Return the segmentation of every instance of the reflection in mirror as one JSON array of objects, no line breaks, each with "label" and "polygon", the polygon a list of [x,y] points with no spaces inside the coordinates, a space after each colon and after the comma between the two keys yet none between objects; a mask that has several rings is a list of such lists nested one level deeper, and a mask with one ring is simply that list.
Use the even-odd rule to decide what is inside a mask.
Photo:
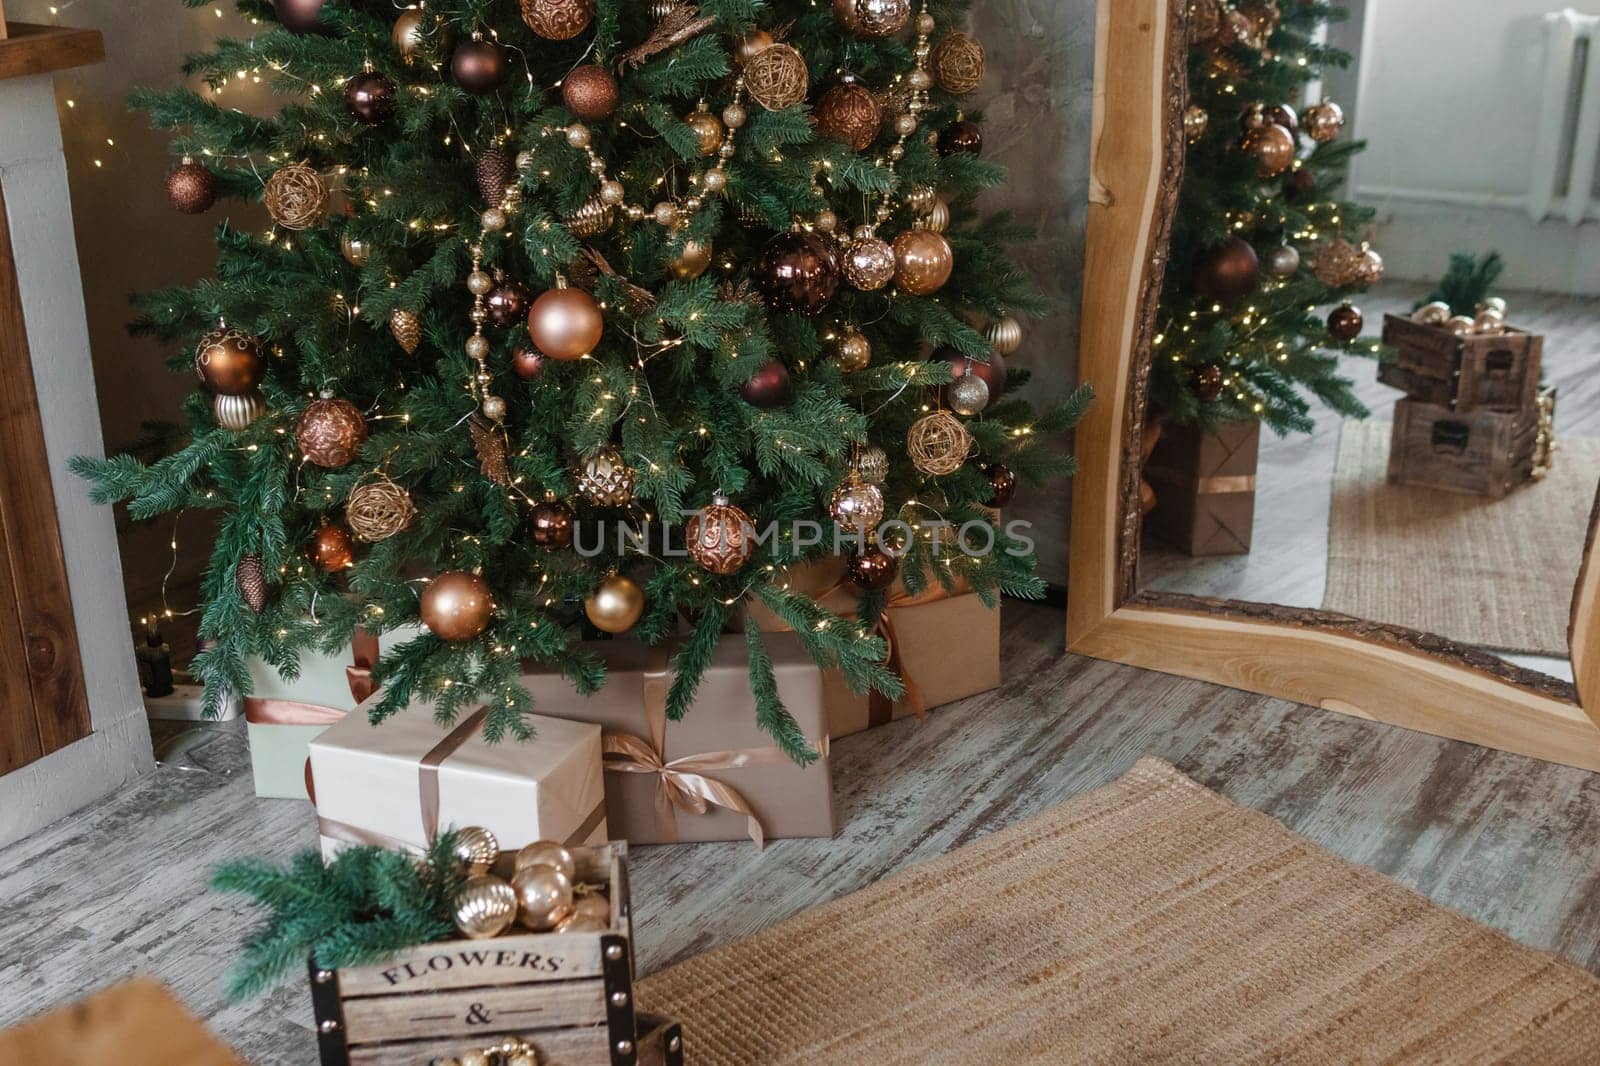
[{"label": "reflection in mirror", "polygon": [[1587,15],[1543,0],[1355,0],[1331,11],[1327,5],[1191,2],[1189,145],[1152,359],[1140,571],[1141,588],[1331,611],[1426,632],[1570,682],[1568,627],[1600,465],[1600,79],[1581,77],[1592,43],[1600,48],[1600,2]]}]

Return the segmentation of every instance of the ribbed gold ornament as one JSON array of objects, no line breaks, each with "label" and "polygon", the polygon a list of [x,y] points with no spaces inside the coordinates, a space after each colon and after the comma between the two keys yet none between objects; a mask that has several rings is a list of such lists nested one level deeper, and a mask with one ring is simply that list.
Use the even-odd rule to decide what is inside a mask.
[{"label": "ribbed gold ornament", "polygon": [[1005,314],[990,324],[985,331],[985,338],[989,344],[1003,355],[1009,356],[1017,351],[1023,339],[1022,328],[1019,322],[1011,315]]},{"label": "ribbed gold ornament", "polygon": [[562,220],[570,233],[581,240],[593,239],[605,233],[610,227],[613,217],[613,209],[597,196],[589,198],[577,211]]},{"label": "ribbed gold ornament", "polygon": [[247,428],[256,420],[267,412],[267,405],[264,397],[258,389],[239,395],[216,395],[213,399],[214,414],[220,426],[234,432],[239,432]]},{"label": "ribbed gold ornament", "polygon": [[505,931],[516,920],[518,909],[518,896],[512,885],[493,875],[480,875],[467,878],[453,900],[453,920],[459,931],[469,939],[486,939],[494,937]]}]

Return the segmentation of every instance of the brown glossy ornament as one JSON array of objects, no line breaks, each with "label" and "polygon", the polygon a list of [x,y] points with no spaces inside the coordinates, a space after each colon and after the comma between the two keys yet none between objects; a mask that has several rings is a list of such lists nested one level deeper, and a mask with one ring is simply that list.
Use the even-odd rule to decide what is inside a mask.
[{"label": "brown glossy ornament", "polygon": [[740,508],[730,503],[728,497],[719,494],[714,496],[710,505],[691,517],[686,524],[685,533],[688,553],[697,565],[708,572],[719,575],[730,575],[742,569],[752,557],[756,548],[754,523],[749,515]]},{"label": "brown glossy ornament", "polygon": [[360,410],[347,400],[324,393],[321,398],[312,402],[300,417],[296,432],[297,442],[307,461],[325,468],[334,469],[349,465],[368,436],[366,421]]},{"label": "brown glossy ornament", "polygon": [[541,377],[544,371],[544,356],[537,349],[530,347],[518,347],[511,357],[511,364],[512,368],[517,377],[524,381],[536,380]]},{"label": "brown glossy ornament", "polygon": [[726,135],[726,130],[722,121],[708,110],[702,102],[700,107],[690,113],[684,121],[696,135],[696,153],[703,158],[716,154],[723,143]]},{"label": "brown glossy ornament", "polygon": [[801,53],[787,44],[773,43],[745,61],[744,73],[747,91],[752,99],[768,110],[783,110],[805,100],[809,87],[809,72]]},{"label": "brown glossy ornament", "polygon": [[1364,325],[1364,318],[1359,309],[1347,302],[1331,310],[1327,322],[1329,333],[1338,340],[1346,342],[1353,341],[1359,336]]},{"label": "brown glossy ornament", "polygon": [[506,52],[498,45],[487,40],[475,39],[463,43],[457,47],[451,59],[451,73],[456,83],[469,93],[480,95],[494,92],[504,83],[509,74],[509,62]]},{"label": "brown glossy ornament", "polygon": [[937,149],[940,155],[946,157],[957,154],[982,155],[983,139],[981,128],[975,122],[965,119],[959,119],[950,123],[940,130],[937,137]]},{"label": "brown glossy ornament", "polygon": [[846,562],[846,574],[850,581],[864,591],[882,590],[890,586],[898,575],[899,561],[874,543],[862,551],[851,555]]},{"label": "brown glossy ornament", "polygon": [[802,232],[789,232],[775,236],[764,245],[751,263],[750,276],[753,284],[770,308],[777,311],[814,315],[820,312],[836,292],[840,276],[837,259],[831,247],[820,236]]},{"label": "brown glossy ornament", "polygon": [[764,30],[753,29],[737,40],[734,51],[734,57],[736,64],[742,67],[748,64],[751,59],[774,44],[774,38]]},{"label": "brown glossy ornament", "polygon": [[366,71],[352,77],[346,84],[345,98],[347,107],[353,117],[362,124],[372,126],[380,125],[392,114],[395,105],[396,87],[393,81],[383,74],[375,71]]},{"label": "brown glossy ornament", "polygon": [[1264,113],[1266,120],[1287,130],[1291,135],[1297,133],[1299,128],[1298,115],[1294,108],[1287,104],[1276,104],[1265,108]]},{"label": "brown glossy ornament", "polygon": [[877,291],[893,280],[897,267],[897,262],[893,247],[888,243],[869,231],[855,236],[842,249],[841,268],[844,279],[854,288],[864,291]]},{"label": "brown glossy ornament", "polygon": [[780,360],[772,359],[763,364],[752,378],[741,387],[741,397],[748,403],[756,407],[765,409],[777,407],[789,401],[791,388],[790,374],[787,368]]},{"label": "brown glossy ornament", "polygon": [[965,373],[969,366],[972,373],[979,377],[989,389],[988,407],[997,402],[1005,388],[1008,376],[1005,358],[996,350],[988,352],[988,361],[984,362],[968,357],[953,347],[941,346],[935,349],[930,358],[941,359],[952,365],[952,379]]},{"label": "brown glossy ornament", "polygon": [[532,341],[544,355],[560,361],[574,361],[592,352],[602,339],[604,330],[604,317],[598,303],[585,291],[568,287],[558,287],[545,291],[533,304],[528,313],[528,329]]},{"label": "brown glossy ornament", "polygon": [[473,640],[487,630],[491,622],[494,608],[492,593],[486,581],[479,575],[465,571],[456,570],[440,573],[427,584],[421,595],[419,608],[422,622],[434,635],[447,642],[458,643]]},{"label": "brown glossy ornament", "polygon": [[992,464],[984,468],[984,475],[990,486],[990,495],[985,504],[992,508],[1002,508],[1009,505],[1014,498],[1018,485],[1018,480],[1014,472],[1002,464]]},{"label": "brown glossy ornament", "polygon": [[265,608],[269,592],[262,558],[259,554],[250,553],[240,557],[236,565],[235,582],[242,599],[253,613],[260,614]]},{"label": "brown glossy ornament", "polygon": [[178,166],[166,178],[166,189],[169,201],[174,209],[187,214],[200,214],[210,209],[216,202],[216,179],[211,171],[191,158],[185,156]]},{"label": "brown glossy ornament", "polygon": [[950,279],[954,267],[953,253],[948,241],[940,234],[926,229],[913,229],[900,234],[893,244],[897,264],[895,282],[900,290],[913,295],[927,295],[937,291]]},{"label": "brown glossy ornament", "polygon": [[1233,306],[1255,292],[1258,286],[1260,269],[1259,258],[1253,246],[1243,238],[1235,236],[1199,254],[1193,268],[1193,280],[1196,290],[1205,298],[1225,306]]},{"label": "brown glossy ornament", "polygon": [[326,0],[272,0],[272,5],[279,22],[294,33],[301,35],[324,32],[325,28],[320,25],[319,17]]},{"label": "brown glossy ornament", "polygon": [[436,18],[430,21],[426,12],[418,7],[401,11],[392,28],[391,39],[398,53],[409,63],[415,59],[426,45],[430,32],[435,33],[437,50],[442,54],[448,52],[453,42],[453,36],[448,25]]},{"label": "brown glossy ornament", "polygon": [[842,141],[858,152],[867,149],[877,137],[882,125],[882,112],[877,98],[848,74],[840,83],[826,91],[818,101],[813,111],[813,119],[820,135]]},{"label": "brown glossy ornament", "polygon": [[553,41],[563,41],[572,39],[586,30],[592,21],[594,9],[593,0],[521,0],[521,10],[524,21],[538,36]]},{"label": "brown glossy ornament", "polygon": [[1256,157],[1258,164],[1258,177],[1265,179],[1272,178],[1282,174],[1295,161],[1296,149],[1294,136],[1282,126],[1270,122],[1250,129],[1244,136],[1240,144],[1241,150]]},{"label": "brown glossy ornament", "polygon": [[951,94],[962,95],[976,91],[983,82],[986,65],[985,51],[981,43],[964,32],[954,31],[945,36],[934,49],[931,56],[931,71],[938,86]]},{"label": "brown glossy ornament", "polygon": [[1216,364],[1205,364],[1194,369],[1190,376],[1190,386],[1197,399],[1204,403],[1214,402],[1220,395],[1224,386],[1225,375],[1222,367]]},{"label": "brown glossy ornament", "polygon": [[215,395],[238,396],[250,393],[261,384],[265,373],[264,353],[259,339],[240,330],[223,327],[206,335],[197,346],[194,360],[197,374],[205,387]]},{"label": "brown glossy ornament", "polygon": [[480,874],[466,879],[461,885],[452,901],[452,918],[457,930],[470,939],[489,939],[499,936],[515,922],[518,910],[518,896],[512,885],[498,877],[488,874]]},{"label": "brown glossy ornament", "polygon": [[311,554],[318,567],[329,574],[354,566],[354,543],[350,532],[342,525],[325,522],[319,526],[312,539]]},{"label": "brown glossy ornament", "polygon": [[562,82],[562,99],[568,110],[581,120],[588,122],[599,122],[610,118],[619,104],[620,94],[618,82],[608,69],[598,64],[586,64],[573,69]]},{"label": "brown glossy ornament", "polygon": [[527,314],[530,294],[527,287],[515,279],[507,279],[499,282],[485,297],[485,306],[491,324],[502,329],[510,328],[520,323]]},{"label": "brown glossy ornament", "polygon": [[615,635],[627,632],[638,622],[645,608],[645,599],[643,589],[630,579],[619,574],[611,574],[601,580],[594,592],[585,600],[585,613],[591,624],[603,632]]},{"label": "brown glossy ornament", "polygon": [[870,38],[884,38],[899,32],[907,25],[911,15],[911,0],[845,0],[853,9],[853,19],[846,25],[851,31]]},{"label": "brown glossy ornament", "polygon": [[536,546],[559,550],[571,547],[574,537],[575,514],[570,506],[553,496],[534,506],[530,515],[529,530],[531,539]]},{"label": "brown glossy ornament", "polygon": [[669,273],[677,280],[692,280],[703,275],[713,262],[714,250],[710,243],[690,239],[685,241],[679,253],[668,265]]},{"label": "brown glossy ornament", "polygon": [[402,309],[397,309],[391,313],[389,322],[391,333],[404,352],[409,355],[414,354],[420,345],[422,337],[422,326],[420,318],[413,312]]}]

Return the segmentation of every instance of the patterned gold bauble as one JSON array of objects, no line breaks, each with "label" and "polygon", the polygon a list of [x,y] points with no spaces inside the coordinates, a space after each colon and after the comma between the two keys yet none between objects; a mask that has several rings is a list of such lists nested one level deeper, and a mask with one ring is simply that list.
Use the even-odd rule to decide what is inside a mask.
[{"label": "patterned gold bauble", "polygon": [[499,935],[511,926],[516,919],[518,910],[518,896],[512,885],[498,877],[486,874],[468,878],[461,886],[453,900],[453,920],[458,930],[469,939],[488,939]]},{"label": "patterned gold bauble", "polygon": [[645,608],[645,599],[643,589],[630,579],[619,574],[611,574],[603,579],[585,602],[585,613],[591,624],[603,632],[615,635],[627,632],[638,622]]},{"label": "patterned gold bauble", "polygon": [[923,228],[941,234],[948,230],[951,219],[949,203],[942,197],[937,197],[934,206],[923,221]]},{"label": "patterned gold bauble", "polygon": [[409,527],[417,515],[417,510],[407,490],[400,485],[386,478],[356,486],[351,492],[346,507],[346,521],[357,538],[368,543],[375,543],[399,534]]},{"label": "patterned gold bauble", "polygon": [[238,395],[218,395],[213,398],[213,413],[219,425],[233,432],[241,432],[267,412],[267,405],[264,397],[258,389]]},{"label": "patterned gold bauble", "polygon": [[887,479],[890,472],[890,463],[886,452],[873,444],[859,448],[851,464],[855,473],[861,480],[873,485],[882,485]]},{"label": "patterned gold bauble", "polygon": [[949,93],[960,95],[973,92],[981,86],[985,74],[986,58],[984,49],[980,42],[963,32],[955,31],[946,35],[934,49],[931,58],[932,73],[938,85]]},{"label": "patterned gold bauble", "polygon": [[846,281],[854,288],[864,291],[877,291],[894,279],[897,263],[894,248],[869,230],[859,231],[844,247],[841,256],[841,271]]},{"label": "patterned gold bauble", "polygon": [[1263,179],[1274,178],[1285,172],[1295,160],[1296,150],[1295,138],[1287,129],[1275,123],[1267,123],[1247,130],[1240,144],[1241,150],[1256,157],[1258,164],[1257,175]]},{"label": "patterned gold bauble", "polygon": [[710,266],[714,257],[714,249],[710,243],[691,239],[685,241],[679,253],[668,265],[669,273],[678,280],[692,280],[703,275]]},{"label": "patterned gold bauble", "polygon": [[296,162],[279,169],[267,180],[265,188],[265,203],[269,214],[276,223],[286,229],[300,232],[318,224],[324,217],[329,199],[329,188],[319,173],[308,165]]},{"label": "patterned gold bauble", "polygon": [[1301,116],[1301,128],[1314,140],[1320,143],[1332,141],[1342,132],[1344,125],[1344,114],[1339,105],[1331,100],[1325,100],[1306,109]]},{"label": "patterned gold bauble", "polygon": [[949,412],[935,411],[920,419],[911,426],[907,439],[907,452],[913,463],[920,472],[930,476],[949,475],[962,467],[970,453],[974,439],[958,418]]},{"label": "patterned gold bauble", "polygon": [[601,507],[622,507],[632,503],[637,474],[627,465],[620,449],[613,445],[607,445],[583,462],[577,485],[579,493],[591,504]]},{"label": "patterned gold bauble", "polygon": [[768,110],[776,111],[788,108],[804,101],[809,89],[809,72],[801,53],[787,44],[775,43],[750,58],[745,65],[746,86],[751,98]]},{"label": "patterned gold bauble", "polygon": [[696,151],[699,156],[706,157],[714,155],[723,144],[726,134],[726,130],[721,119],[711,113],[703,101],[699,107],[685,118],[685,124],[689,126],[696,136]]},{"label": "patterned gold bauble", "polygon": [[547,864],[536,864],[517,870],[512,879],[511,886],[514,890],[519,908],[517,919],[524,927],[536,932],[549,931],[572,913],[573,899],[573,883],[561,870]]},{"label": "patterned gold bauble", "polygon": [[422,324],[420,318],[413,312],[402,309],[397,309],[390,314],[389,324],[391,332],[397,342],[405,353],[409,355],[416,353],[422,339]]},{"label": "patterned gold bauble", "polygon": [[561,871],[568,879],[576,880],[576,864],[572,852],[558,842],[547,840],[540,840],[526,845],[517,852],[514,861],[514,869],[519,870],[536,865],[549,865]]},{"label": "patterned gold bauble", "polygon": [[885,506],[882,492],[879,487],[855,475],[854,471],[836,488],[829,501],[829,513],[837,524],[844,530],[864,535],[871,533],[883,519]]},{"label": "patterned gold bauble", "polygon": [[241,396],[254,392],[265,376],[265,355],[260,339],[244,331],[223,326],[207,334],[197,345],[194,361],[197,374],[207,390],[219,396]]},{"label": "patterned gold bauble", "polygon": [[937,291],[948,281],[953,270],[953,252],[948,242],[941,234],[925,229],[912,229],[899,235],[893,245],[897,261],[896,284],[901,290],[913,295],[927,295]]},{"label": "patterned gold bauble", "polygon": [[736,573],[748,563],[755,550],[755,531],[752,518],[740,508],[731,504],[727,495],[714,495],[711,504],[698,514],[691,516],[685,527],[688,555],[703,569],[713,574],[726,575]]},{"label": "patterned gold bauble", "polygon": [[331,393],[325,392],[306,408],[299,421],[296,432],[297,442],[307,461],[324,468],[335,469],[349,465],[368,436],[367,424],[362,412],[348,400],[333,397]]},{"label": "patterned gold bauble", "polygon": [[591,197],[574,213],[562,221],[571,234],[581,240],[589,240],[604,234],[610,227],[613,217],[613,209],[597,195]]},{"label": "patterned gold bauble", "polygon": [[853,326],[846,326],[832,346],[835,360],[844,373],[853,373],[865,369],[870,363],[872,355],[872,347],[868,338]]},{"label": "patterned gold bauble", "polygon": [[537,35],[548,40],[561,41],[572,39],[588,28],[593,17],[593,0],[521,0],[521,10],[525,22]]},{"label": "patterned gold bauble", "polygon": [[592,886],[580,886],[580,891],[574,901],[574,917],[585,916],[609,923],[611,915],[611,908],[609,900],[605,893],[593,890]]},{"label": "patterned gold bauble", "polygon": [[1187,141],[1192,144],[1198,141],[1205,133],[1209,125],[1209,115],[1207,111],[1198,105],[1190,105],[1185,111],[1183,117],[1183,127]]},{"label": "patterned gold bauble", "polygon": [[1008,356],[1015,353],[1020,347],[1023,337],[1022,327],[1015,317],[1005,314],[989,325],[985,331],[985,339],[989,344],[1003,355]]},{"label": "patterned gold bauble", "polygon": [[877,98],[848,74],[836,85],[823,94],[813,109],[813,119],[820,135],[842,141],[858,152],[865,150],[876,139],[882,124],[882,112]]},{"label": "patterned gold bauble", "polygon": [[486,631],[491,623],[495,606],[490,586],[480,575],[466,571],[443,571],[428,582],[420,597],[419,614],[423,623],[435,637],[450,643],[459,643],[473,640]]},{"label": "patterned gold bauble", "polygon": [[463,866],[471,876],[486,873],[496,862],[500,853],[499,841],[490,830],[479,826],[465,826],[456,831],[452,854],[453,858]]},{"label": "patterned gold bauble", "polygon": [[907,25],[911,14],[910,0],[853,0],[853,23],[846,27],[863,36],[874,38],[887,37],[899,32]]}]

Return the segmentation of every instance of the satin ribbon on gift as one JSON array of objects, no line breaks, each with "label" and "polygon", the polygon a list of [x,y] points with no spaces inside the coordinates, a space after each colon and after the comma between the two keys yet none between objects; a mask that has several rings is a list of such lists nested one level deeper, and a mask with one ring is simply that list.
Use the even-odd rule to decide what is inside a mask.
[{"label": "satin ribbon on gift", "polygon": [[[697,753],[669,761],[665,757],[665,737],[668,724],[667,699],[672,677],[667,665],[667,653],[662,649],[649,649],[651,660],[643,672],[643,701],[649,741],[628,733],[608,731],[601,735],[606,771],[658,775],[655,804],[659,832],[666,843],[678,840],[678,815],[705,815],[715,806],[745,816],[748,835],[759,847],[764,847],[765,833],[758,817],[739,791],[710,774],[760,765],[782,765],[790,760],[778,746]],[[817,748],[822,759],[829,756],[828,738],[823,736]]]}]

